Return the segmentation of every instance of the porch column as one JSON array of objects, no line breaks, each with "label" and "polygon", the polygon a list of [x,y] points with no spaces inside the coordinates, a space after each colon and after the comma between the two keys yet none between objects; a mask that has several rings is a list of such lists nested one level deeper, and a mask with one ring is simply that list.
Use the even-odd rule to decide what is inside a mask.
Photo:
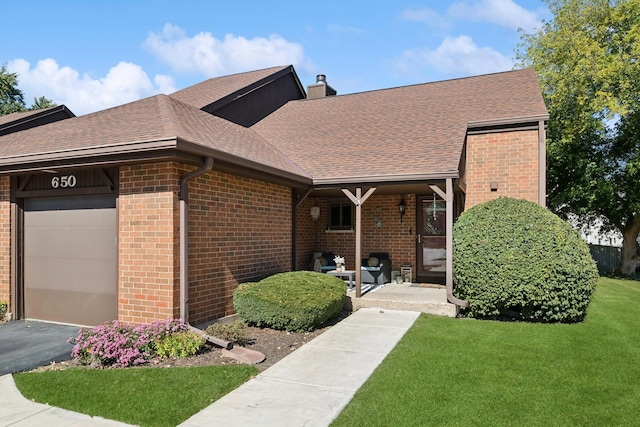
[{"label": "porch column", "polygon": [[453,178],[446,178],[446,192],[443,192],[440,188],[435,185],[430,185],[430,188],[446,201],[446,284],[447,300],[452,303],[464,307],[468,307],[468,302],[457,298],[453,294],[453,217],[454,201]]},{"label": "porch column", "polygon": [[356,222],[355,235],[355,276],[356,298],[361,298],[361,238],[362,230],[361,209],[361,205],[365,202],[367,198],[371,196],[376,189],[376,187],[369,188],[363,197],[361,194],[361,187],[356,187],[356,195],[352,194],[350,190],[343,188],[342,191],[355,206],[355,218]]}]

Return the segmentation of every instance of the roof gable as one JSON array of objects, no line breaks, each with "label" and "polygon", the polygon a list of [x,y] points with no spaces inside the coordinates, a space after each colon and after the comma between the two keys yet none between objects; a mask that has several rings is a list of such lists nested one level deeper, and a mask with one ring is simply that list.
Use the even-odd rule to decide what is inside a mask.
[{"label": "roof gable", "polygon": [[290,66],[279,66],[260,70],[219,77],[209,79],[200,83],[196,84],[170,94],[172,98],[190,105],[198,109],[204,109],[210,105],[226,98],[236,99],[233,95],[238,95],[247,91],[252,86],[284,70],[293,68]]}]

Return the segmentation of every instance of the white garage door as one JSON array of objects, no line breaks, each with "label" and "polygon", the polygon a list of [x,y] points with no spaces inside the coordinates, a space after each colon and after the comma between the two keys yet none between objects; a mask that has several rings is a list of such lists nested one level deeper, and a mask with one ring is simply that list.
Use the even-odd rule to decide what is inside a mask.
[{"label": "white garage door", "polygon": [[94,325],[117,318],[117,216],[114,196],[75,196],[71,197],[35,198],[25,200],[24,225],[24,298],[26,318],[81,325]]}]

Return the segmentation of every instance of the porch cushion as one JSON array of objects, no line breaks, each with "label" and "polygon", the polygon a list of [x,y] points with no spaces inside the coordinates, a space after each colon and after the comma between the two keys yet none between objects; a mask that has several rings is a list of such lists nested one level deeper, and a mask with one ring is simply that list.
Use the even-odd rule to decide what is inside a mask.
[{"label": "porch cushion", "polygon": [[370,257],[368,260],[367,265],[370,267],[378,267],[379,263],[379,262],[378,258],[374,257]]}]

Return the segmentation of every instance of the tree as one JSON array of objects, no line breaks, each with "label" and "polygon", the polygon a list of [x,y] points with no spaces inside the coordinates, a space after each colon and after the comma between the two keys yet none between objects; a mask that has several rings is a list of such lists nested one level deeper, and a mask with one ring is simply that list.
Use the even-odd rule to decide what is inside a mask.
[{"label": "tree", "polygon": [[30,110],[36,110],[48,108],[56,106],[57,104],[43,96],[42,96],[38,98],[34,98],[34,101],[32,105],[29,109]]},{"label": "tree", "polygon": [[0,68],[0,115],[4,115],[25,110],[24,97],[22,92],[18,87],[18,79],[16,73],[9,73],[3,64]]},{"label": "tree", "polygon": [[622,274],[632,275],[640,265],[638,238],[640,231],[640,11],[640,0],[546,0],[554,17],[533,34],[524,34],[516,52],[520,66],[533,66],[536,70],[550,115],[548,131],[548,206],[565,219],[571,214],[576,215],[581,225],[593,225],[602,220],[601,231],[618,229],[623,237],[622,259],[618,269]]},{"label": "tree", "polygon": [[24,99],[24,94],[18,87],[18,77],[17,73],[9,73],[3,64],[0,68],[0,116],[16,112],[42,109],[57,106],[54,102],[43,96],[38,98],[34,98],[34,102],[31,107],[27,109]]}]

